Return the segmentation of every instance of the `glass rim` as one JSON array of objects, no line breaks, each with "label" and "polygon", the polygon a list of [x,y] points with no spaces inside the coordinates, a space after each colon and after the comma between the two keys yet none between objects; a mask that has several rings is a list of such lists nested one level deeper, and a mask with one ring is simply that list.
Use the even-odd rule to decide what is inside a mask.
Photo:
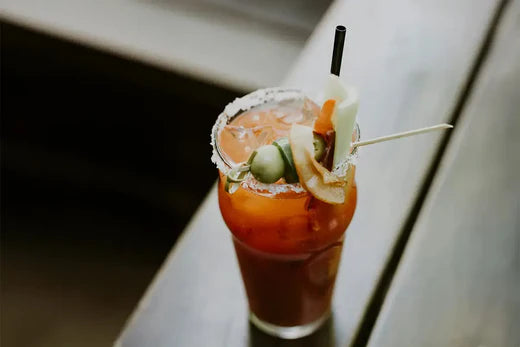
[{"label": "glass rim", "polygon": [[[294,88],[273,87],[256,90],[229,103],[219,115],[211,131],[212,161],[223,174],[227,175],[231,169],[238,165],[238,163],[231,163],[226,157],[220,147],[218,142],[220,133],[226,125],[242,114],[254,108],[270,102],[279,102],[289,100],[298,100],[307,97],[302,90]],[[335,170],[333,171],[343,177],[349,167],[354,164],[358,154],[358,147],[355,147],[345,159]],[[355,127],[356,135],[355,141],[360,141],[360,130],[359,125],[356,121]],[[273,184],[265,184],[257,182],[256,186],[263,190],[268,186],[273,186]],[[276,186],[295,186],[300,184],[279,184]],[[309,98],[313,102],[315,101]]]},{"label": "glass rim", "polygon": [[[289,88],[274,87],[272,88],[266,88],[257,90],[239,98],[237,98],[226,106],[224,110],[218,117],[212,129],[211,139],[212,138],[211,144],[214,151],[225,166],[229,169],[233,168],[233,164],[229,162],[225,155],[222,152],[218,142],[220,131],[237,117],[253,108],[267,103],[273,101],[296,100],[304,98],[305,96],[301,90]],[[216,163],[217,167],[222,171],[218,164]]]}]

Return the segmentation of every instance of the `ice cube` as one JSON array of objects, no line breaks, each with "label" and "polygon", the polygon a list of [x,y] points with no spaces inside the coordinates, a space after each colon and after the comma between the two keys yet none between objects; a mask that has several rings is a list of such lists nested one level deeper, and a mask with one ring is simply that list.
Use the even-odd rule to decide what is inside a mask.
[{"label": "ice cube", "polygon": [[270,144],[274,139],[275,135],[272,126],[258,126],[250,128],[242,126],[229,125],[225,126],[220,135],[220,147],[227,157],[231,160],[236,163],[242,162],[247,160],[252,152],[257,148],[263,145]]},{"label": "ice cube", "polygon": [[311,100],[307,98],[304,98],[302,108],[302,119],[300,123],[301,124],[305,125],[310,126],[318,116],[320,111],[320,109],[318,105]]},{"label": "ice cube", "polygon": [[252,135],[256,141],[256,145],[255,149],[263,145],[271,144],[275,139],[275,134],[272,126],[270,125],[265,125],[263,126],[258,126],[250,129],[252,133]]},{"label": "ice cube", "polygon": [[283,104],[281,104],[275,109],[271,112],[275,115],[278,124],[281,128],[285,128],[290,127],[295,123],[306,125],[311,125],[314,120],[317,116],[319,112],[318,106],[308,98],[293,100],[287,101]]},{"label": "ice cube", "polygon": [[291,125],[295,123],[300,123],[303,119],[303,115],[300,109],[284,109],[276,112],[280,114],[280,116],[276,116],[278,120],[286,125]]},{"label": "ice cube", "polygon": [[279,124],[283,127],[290,126],[294,123],[299,123],[303,118],[302,112],[301,112],[303,104],[302,100],[287,100],[280,103],[276,108],[271,111],[275,116]]},{"label": "ice cube", "polygon": [[220,147],[224,155],[233,162],[238,163],[247,160],[252,151],[250,143],[252,138],[254,139],[251,129],[240,126],[227,125],[222,130],[219,136],[219,141]]},{"label": "ice cube", "polygon": [[228,133],[235,139],[240,142],[247,138],[249,129],[244,128],[246,127],[240,126],[238,126],[226,125],[223,131]]}]

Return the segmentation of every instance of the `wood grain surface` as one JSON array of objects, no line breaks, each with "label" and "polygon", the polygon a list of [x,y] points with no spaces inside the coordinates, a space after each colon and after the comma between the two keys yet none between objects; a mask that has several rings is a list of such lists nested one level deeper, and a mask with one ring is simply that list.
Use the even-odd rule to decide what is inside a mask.
[{"label": "wood grain surface", "polygon": [[[228,232],[219,214],[215,190],[213,189],[163,266],[117,342],[118,346],[286,346],[345,346],[351,341],[386,261],[407,217],[413,208],[420,188],[439,144],[440,134],[430,134],[368,147],[362,150],[357,173],[358,191],[358,208],[347,234],[335,294],[333,319],[317,334],[306,339],[288,342],[270,338],[251,327],[247,321],[246,300]],[[360,122],[362,139],[447,121],[450,117],[476,57],[497,4],[494,0],[431,1],[379,1],[338,1],[333,4],[316,30],[286,80],[285,85],[296,86],[309,91],[319,89],[329,70],[334,27],[341,23],[349,27],[343,72],[344,79],[357,86],[361,92]]]},{"label": "wood grain surface", "polygon": [[506,9],[497,31],[497,36],[489,56],[451,141],[434,184],[413,233],[376,325],[369,346],[401,347],[414,346],[457,346],[520,347],[520,182],[518,175],[520,168],[520,1],[511,1]]}]

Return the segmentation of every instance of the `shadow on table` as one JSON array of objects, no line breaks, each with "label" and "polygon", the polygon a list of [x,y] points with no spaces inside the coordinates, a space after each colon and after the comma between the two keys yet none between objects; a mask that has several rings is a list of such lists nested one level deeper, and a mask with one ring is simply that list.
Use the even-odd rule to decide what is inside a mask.
[{"label": "shadow on table", "polygon": [[324,323],[322,327],[312,334],[303,338],[292,340],[285,340],[271,336],[261,331],[250,322],[249,325],[249,333],[250,339],[249,347],[301,347],[334,347],[335,342],[334,331],[334,323],[333,325],[334,318],[332,314],[329,319]]}]

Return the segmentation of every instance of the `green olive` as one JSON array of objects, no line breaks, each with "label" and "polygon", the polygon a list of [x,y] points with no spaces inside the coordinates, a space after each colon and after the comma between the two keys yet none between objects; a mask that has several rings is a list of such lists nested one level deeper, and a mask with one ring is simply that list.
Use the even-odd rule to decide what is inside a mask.
[{"label": "green olive", "polygon": [[320,160],[323,156],[325,153],[326,145],[325,141],[322,136],[318,135],[320,134],[313,133],[313,134],[314,155],[316,160]]},{"label": "green olive", "polygon": [[284,161],[277,147],[273,145],[267,145],[260,147],[256,150],[256,154],[251,163],[250,171],[257,180],[263,183],[273,183],[279,180],[283,176],[285,168]]},{"label": "green olive", "polygon": [[273,142],[273,143],[278,149],[284,161],[285,165],[284,177],[287,183],[296,183],[299,181],[299,177],[298,177],[293,159],[289,141],[287,137],[282,137]]}]

